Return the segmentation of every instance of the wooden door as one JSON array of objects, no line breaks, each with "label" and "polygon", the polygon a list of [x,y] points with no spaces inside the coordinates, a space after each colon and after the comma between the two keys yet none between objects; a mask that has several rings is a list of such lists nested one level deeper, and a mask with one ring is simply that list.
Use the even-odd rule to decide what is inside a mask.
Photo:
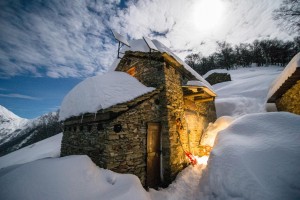
[{"label": "wooden door", "polygon": [[147,182],[147,186],[153,188],[157,188],[160,183],[160,145],[161,139],[160,132],[161,130],[160,123],[148,123],[147,134]]}]

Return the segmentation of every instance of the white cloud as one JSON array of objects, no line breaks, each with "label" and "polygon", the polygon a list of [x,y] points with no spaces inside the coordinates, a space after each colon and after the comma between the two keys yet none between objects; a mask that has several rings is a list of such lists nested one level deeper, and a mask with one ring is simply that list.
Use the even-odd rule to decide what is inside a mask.
[{"label": "white cloud", "polygon": [[[272,11],[279,6],[282,0],[249,0],[245,1],[235,0],[209,0],[220,6],[208,11],[213,7],[210,3],[204,16],[196,12],[201,11],[208,0],[142,0],[138,1],[132,0],[127,2],[127,9],[118,7],[119,0],[95,1],[89,0],[85,1],[77,0],[72,1],[62,0],[24,2],[19,0],[1,2],[0,19],[0,77],[28,74],[36,76],[47,76],[55,78],[64,77],[86,77],[106,71],[116,57],[117,51],[117,44],[112,37],[109,27],[123,34],[135,39],[145,36],[159,40],[176,52],[183,58],[189,53],[200,51],[207,55],[215,50],[215,40],[225,40],[233,44],[244,42],[250,42],[256,39],[267,38],[292,39],[288,34],[279,30],[271,18]],[[210,19],[219,16],[218,20],[211,21]]]},{"label": "white cloud", "polygon": [[[119,32],[127,32],[132,38],[139,38],[144,35],[160,40],[162,36],[157,36],[154,32],[166,32],[164,42],[174,50],[190,50],[194,52],[200,51],[207,55],[215,50],[215,42],[225,40],[233,44],[244,42],[251,42],[256,39],[268,38],[291,39],[293,38],[285,32],[280,31],[276,24],[272,19],[272,11],[280,5],[281,0],[249,0],[245,1],[235,0],[212,0],[210,4],[205,0],[179,0],[175,1],[146,0],[142,1],[138,1],[138,3],[129,7],[128,10],[119,12],[119,17],[115,17],[111,19],[114,24],[122,24]],[[207,6],[206,16],[196,12],[203,12],[203,6]],[[183,58],[189,51],[180,53]],[[217,3],[212,7],[212,3]],[[201,17],[196,20],[195,17]]]},{"label": "white cloud", "polygon": [[19,94],[13,93],[11,94],[0,94],[0,97],[15,98],[25,99],[36,100],[41,100],[38,98],[26,95]]}]

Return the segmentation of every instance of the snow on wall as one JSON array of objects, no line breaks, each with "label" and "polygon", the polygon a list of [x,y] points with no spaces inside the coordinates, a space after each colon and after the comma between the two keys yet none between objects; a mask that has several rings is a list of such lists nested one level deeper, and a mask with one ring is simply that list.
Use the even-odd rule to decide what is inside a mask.
[{"label": "snow on wall", "polygon": [[229,73],[229,71],[225,69],[216,69],[208,71],[204,76],[203,74],[203,78],[205,78],[205,79],[209,76],[214,73]]},{"label": "snow on wall", "polygon": [[89,78],[86,79],[73,88],[65,97],[62,102],[60,111],[59,116],[60,121],[64,120],[72,116],[78,116],[85,113],[96,113],[98,110],[107,108],[111,106],[129,101],[139,96],[154,90],[154,88],[148,87],[145,86],[136,79],[126,73],[122,72],[110,72],[108,73]]},{"label": "snow on wall", "polygon": [[296,68],[300,68],[300,51],[299,53],[295,55],[282,72],[278,77],[272,84],[269,90],[267,97],[268,100],[281,86],[296,70]]}]

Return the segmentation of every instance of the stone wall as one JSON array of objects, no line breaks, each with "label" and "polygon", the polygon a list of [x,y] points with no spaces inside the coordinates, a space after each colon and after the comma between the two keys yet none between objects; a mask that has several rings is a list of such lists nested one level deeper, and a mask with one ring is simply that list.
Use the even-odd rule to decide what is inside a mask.
[{"label": "stone wall", "polygon": [[172,181],[181,170],[189,164],[189,161],[185,155],[184,151],[188,151],[196,155],[200,155],[200,139],[204,129],[206,128],[209,122],[212,122],[216,119],[214,102],[198,103],[184,99],[182,87],[185,78],[177,71],[175,67],[169,66],[166,64],[164,71],[166,83],[165,82],[166,90],[166,97],[168,113],[168,126],[169,130],[170,152],[170,181]]},{"label": "stone wall", "polygon": [[[160,120],[161,124],[162,140],[163,170],[164,178],[163,185],[167,185],[173,181],[178,173],[190,163],[185,155],[184,151],[190,151],[196,155],[200,155],[200,140],[203,129],[207,127],[208,123],[216,119],[214,102],[198,103],[193,102],[195,109],[185,104],[183,96],[182,86],[188,80],[179,71],[175,66],[171,66],[169,63],[165,62],[160,52],[153,53],[131,52],[126,52],[123,61],[122,59],[115,71],[127,71],[133,67],[135,67],[135,72],[134,77],[147,86],[157,87],[162,84],[165,88],[164,93],[161,97],[161,116]],[[187,123],[186,116],[191,116],[192,120]]]},{"label": "stone wall", "polygon": [[[124,113],[118,117],[111,121],[107,127],[108,133],[108,137],[106,141],[106,147],[103,153],[109,155],[107,162],[107,168],[113,171],[121,173],[129,173],[137,175],[139,177],[142,184],[145,185],[147,152],[146,153],[147,141],[147,122],[161,122],[161,104],[158,104],[157,100],[161,99],[160,95],[155,95],[155,96],[132,109]],[[122,127],[122,131],[119,133],[114,132],[113,129],[115,124],[120,124]]]},{"label": "stone wall", "polygon": [[[134,72],[133,76],[145,85],[160,88],[159,93],[156,93],[148,99],[138,103],[127,103],[124,107],[124,111],[120,112],[120,108],[112,108],[111,111],[119,111],[118,115],[114,113],[102,111],[101,115],[94,116],[91,114],[82,118],[79,116],[73,119],[66,120],[61,150],[61,155],[84,154],[89,155],[98,166],[122,173],[131,173],[137,175],[144,186],[146,182],[146,172],[147,122],[159,122],[161,125],[162,147],[162,162],[163,177],[162,186],[166,186],[173,181],[178,173],[190,163],[185,155],[184,151],[189,151],[196,155],[201,155],[200,139],[204,129],[206,128],[209,122],[213,122],[216,118],[214,102],[208,102],[202,103],[186,100],[183,96],[182,86],[187,80],[175,67],[167,63],[159,52],[154,53],[126,52],[115,71],[122,71],[126,72],[134,66]],[[123,130],[117,134],[114,130],[115,125],[121,125]]]},{"label": "stone wall", "polygon": [[276,101],[276,104],[278,111],[286,111],[294,113],[300,115],[300,80],[291,88],[280,98]]},{"label": "stone wall", "polygon": [[[140,179],[142,184],[145,185],[146,171],[146,157],[147,123],[150,122],[160,122],[161,118],[161,105],[159,101],[161,97],[161,93],[160,93],[141,103],[111,120],[105,122],[81,123],[77,120],[70,120],[65,125],[65,130],[63,136],[61,151],[61,156],[80,154],[87,154],[98,166],[109,169],[116,172],[123,173],[129,173],[137,175]],[[119,133],[114,131],[115,125],[121,125],[122,129]]]},{"label": "stone wall", "polygon": [[231,81],[231,77],[230,74],[226,73],[215,73],[217,72],[213,73],[206,78],[207,81],[212,85],[223,82],[230,81]]},{"label": "stone wall", "polygon": [[135,52],[127,51],[123,58],[120,62],[116,69],[116,71],[121,71],[126,72],[130,69],[135,68],[135,75],[132,75],[136,78],[142,83],[146,86],[151,87],[156,87],[160,86],[164,84],[163,63],[163,57],[162,57],[160,52],[145,53],[143,52]]},{"label": "stone wall", "polygon": [[61,156],[74,155],[88,155],[99,167],[106,168],[106,164],[108,156],[103,154],[106,147],[105,142],[107,137],[106,124],[101,122],[97,123],[96,122],[92,123],[81,123],[77,121],[68,121],[67,124],[65,123],[61,147]]}]

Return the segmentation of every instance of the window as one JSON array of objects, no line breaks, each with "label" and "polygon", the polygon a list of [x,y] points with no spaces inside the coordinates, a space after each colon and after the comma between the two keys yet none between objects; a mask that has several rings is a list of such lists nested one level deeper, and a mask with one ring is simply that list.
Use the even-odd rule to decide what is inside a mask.
[{"label": "window", "polygon": [[132,76],[135,76],[136,72],[136,67],[131,67],[128,71],[127,69],[127,73]]}]

